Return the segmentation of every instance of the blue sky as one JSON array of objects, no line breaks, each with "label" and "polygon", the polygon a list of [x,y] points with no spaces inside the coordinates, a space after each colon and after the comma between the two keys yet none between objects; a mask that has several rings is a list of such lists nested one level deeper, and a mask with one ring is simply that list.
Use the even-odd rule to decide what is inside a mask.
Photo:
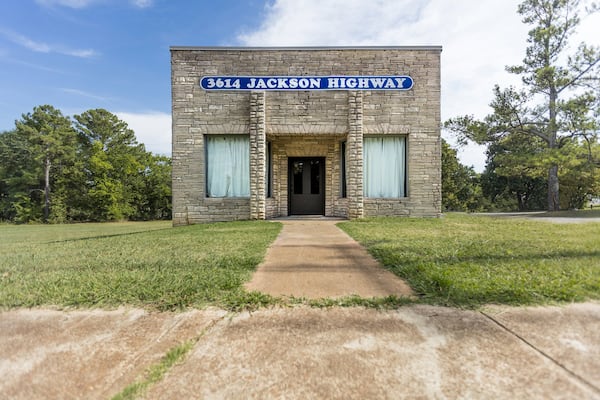
[{"label": "blue sky", "polygon": [[[442,119],[464,114],[483,116],[487,113],[494,83],[515,85],[519,80],[503,71],[505,65],[518,64],[524,56],[527,27],[521,23],[516,11],[518,0],[197,0],[4,0],[0,17],[0,131],[12,129],[15,121],[38,105],[51,104],[70,116],[92,108],[105,108],[126,121],[149,150],[155,153],[170,155],[170,71],[169,46],[261,46],[442,45]],[[580,40],[600,45],[600,19],[595,15],[584,20],[573,46]],[[462,162],[482,170],[484,159],[482,148],[470,146],[460,152]]]},{"label": "blue sky", "polygon": [[66,114],[78,113],[87,109],[101,107],[113,112],[143,113],[156,112],[168,113],[170,109],[170,82],[169,45],[192,44],[226,45],[234,41],[236,33],[256,25],[263,10],[262,1],[184,1],[70,0],[56,1],[10,0],[3,3],[0,19],[0,130],[10,129],[21,115],[32,110],[34,106],[47,103],[58,107]]}]

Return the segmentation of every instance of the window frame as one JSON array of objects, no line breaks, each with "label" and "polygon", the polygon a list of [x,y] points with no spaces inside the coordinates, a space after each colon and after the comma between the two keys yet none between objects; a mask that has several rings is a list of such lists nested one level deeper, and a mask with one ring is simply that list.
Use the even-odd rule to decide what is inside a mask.
[{"label": "window frame", "polygon": [[[391,134],[389,135],[371,135],[363,137],[363,197],[366,199],[382,199],[391,200],[404,199],[408,197],[408,135],[404,134]],[[402,186],[401,188],[402,192],[401,196],[395,196],[391,197],[387,196],[370,196],[366,193],[368,189],[366,172],[367,154],[365,147],[365,139],[391,139],[393,138],[403,138],[403,144],[401,165],[403,173],[401,177],[402,181]],[[386,170],[391,170],[384,164],[383,169]],[[380,159],[386,160],[385,156]]]},{"label": "window frame", "polygon": [[347,141],[345,140],[340,142],[340,198],[347,198],[347,165],[346,167],[347,161]]},{"label": "window frame", "polygon": [[[250,198],[250,178],[251,174],[250,169],[250,144],[249,135],[231,134],[206,134],[204,137],[204,158],[205,188],[205,198],[210,199],[245,199]],[[242,137],[247,139],[248,162],[247,167],[248,172],[247,183],[247,195],[235,196],[231,195],[219,196],[212,196],[209,189],[209,182],[210,176],[209,172],[210,160],[209,141],[219,138],[242,138]]]}]

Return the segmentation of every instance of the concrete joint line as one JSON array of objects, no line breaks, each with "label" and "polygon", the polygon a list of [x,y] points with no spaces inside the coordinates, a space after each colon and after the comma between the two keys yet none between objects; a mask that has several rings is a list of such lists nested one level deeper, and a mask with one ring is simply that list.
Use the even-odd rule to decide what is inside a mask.
[{"label": "concrete joint line", "polygon": [[539,354],[547,359],[566,372],[578,381],[586,386],[591,389],[598,394],[600,394],[600,387],[596,386],[568,368],[560,362],[542,350],[538,348],[522,336],[512,330],[505,325],[500,322],[490,315],[482,311],[479,312],[501,328],[518,339]]},{"label": "concrete joint line", "polygon": [[228,313],[220,317],[212,320],[195,336],[188,340],[193,341],[193,345],[190,351],[194,350],[193,349],[199,341],[213,331],[214,331],[216,326],[223,321],[228,318],[230,319],[233,318],[231,313]]},{"label": "concrete joint line", "polygon": [[150,342],[145,346],[139,349],[136,354],[133,358],[131,362],[132,368],[137,365],[139,360],[153,347],[164,337],[176,327],[181,324],[182,320],[180,319],[173,323],[159,334],[154,340]]},{"label": "concrete joint line", "polygon": [[[230,313],[229,313],[212,320],[196,335],[180,344],[181,345],[186,342],[191,342],[191,347],[187,353],[168,369],[170,370],[177,364],[184,362],[185,359],[201,339],[214,330],[215,327],[229,316],[229,318],[233,318]],[[137,378],[129,385],[124,388],[117,396],[127,389],[131,385],[143,383],[147,381],[147,377]],[[144,391],[148,390],[152,386],[163,380],[168,371],[166,371],[162,377],[158,381],[149,383],[148,387],[145,388]],[[171,325],[166,331],[170,331],[183,322],[183,318]],[[142,376],[146,375],[153,365],[151,365],[143,372]],[[170,348],[164,355],[168,354],[173,348]],[[141,356],[141,352],[135,359],[137,360]],[[164,332],[160,337],[165,336]]]},{"label": "concrete joint line", "polygon": [[[159,335],[155,337],[153,341],[150,342],[145,346],[139,349],[136,354],[133,358],[131,362],[132,368],[137,364],[139,359],[140,359],[153,347],[163,338],[170,332],[180,325],[184,322],[184,318],[179,318],[172,323],[165,329],[159,333]],[[212,322],[208,325],[212,327]]]}]

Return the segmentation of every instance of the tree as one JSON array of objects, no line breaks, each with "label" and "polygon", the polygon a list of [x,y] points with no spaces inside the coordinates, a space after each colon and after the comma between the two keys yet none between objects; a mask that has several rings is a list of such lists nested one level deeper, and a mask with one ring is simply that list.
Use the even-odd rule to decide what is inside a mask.
[{"label": "tree", "polygon": [[548,185],[544,177],[544,168],[540,166],[540,155],[544,151],[540,140],[516,133],[504,137],[488,146],[486,167],[481,176],[481,183],[484,196],[490,200],[496,210],[505,211],[512,211],[539,210],[544,209],[545,205],[544,193]]},{"label": "tree", "polygon": [[[16,122],[16,133],[19,137],[12,144],[20,143],[20,151],[27,153],[32,166],[21,165],[22,170],[28,171],[38,178],[40,169],[42,171],[43,193],[44,204],[43,209],[43,221],[48,222],[50,215],[52,186],[57,177],[63,173],[63,167],[73,162],[75,157],[75,143],[76,137],[69,118],[62,115],[60,111],[49,105],[43,105],[34,108],[32,113],[23,114],[21,120]],[[30,192],[40,188],[29,187]]]},{"label": "tree", "polygon": [[128,218],[136,214],[135,198],[142,185],[145,163],[146,152],[143,145],[138,144],[134,133],[127,124],[109,111],[102,109],[94,109],[74,116],[76,122],[75,126],[80,138],[82,157],[85,161],[84,169],[85,173],[85,186],[88,203],[94,207],[87,207],[90,212],[89,218],[93,220],[118,220]]},{"label": "tree", "polygon": [[580,209],[584,207],[589,198],[596,196],[600,193],[600,170],[596,160],[600,160],[600,145],[597,140],[584,143],[580,143],[576,140],[572,140],[564,144],[560,151],[561,160],[559,172],[561,183],[560,201],[562,208],[576,209]]},{"label": "tree", "polygon": [[470,167],[465,166],[460,163],[457,157],[457,151],[451,148],[449,144],[444,140],[442,140],[442,206],[444,210],[451,211],[477,211],[483,209],[483,197],[477,173]]},{"label": "tree", "polygon": [[[541,142],[543,149],[541,165],[545,168],[547,180],[547,207],[549,211],[560,210],[559,171],[561,160],[560,149],[572,140],[589,141],[598,133],[599,125],[597,112],[600,89],[600,50],[581,43],[574,54],[568,55],[568,40],[580,22],[578,14],[580,7],[580,0],[525,0],[517,10],[523,17],[523,22],[533,26],[528,35],[528,45],[522,65],[507,67],[507,71],[521,76],[524,88],[520,91],[514,88],[502,89],[497,85],[494,90],[494,99],[491,104],[493,112],[481,121],[476,120],[471,116],[459,117],[445,122],[447,127],[467,139],[482,143],[495,143],[512,134],[522,135]],[[598,11],[594,7],[591,12]]]},{"label": "tree", "polygon": [[0,220],[24,223],[32,221],[58,222],[81,221],[102,221],[126,219],[163,219],[171,217],[171,163],[168,157],[153,155],[137,142],[134,132],[124,122],[106,110],[89,110],[75,117],[76,121],[74,129],[69,118],[62,116],[60,111],[50,106],[39,106],[16,123],[16,130],[0,133]]},{"label": "tree", "polygon": [[145,220],[170,219],[172,207],[171,200],[171,159],[164,156],[154,155],[148,152],[146,160],[144,174],[144,187],[140,188],[138,200],[136,206],[137,209],[135,218]]},{"label": "tree", "polygon": [[171,218],[171,168],[170,159],[162,156],[156,156],[146,151],[143,145],[138,143],[133,132],[126,123],[105,109],[94,109],[75,116],[76,126],[80,139],[84,173],[81,179],[82,195],[86,200],[79,202],[86,218],[91,220],[150,219]]},{"label": "tree", "polygon": [[35,206],[39,203],[40,193],[36,190],[39,186],[40,168],[36,166],[36,162],[27,138],[13,130],[0,134],[0,220],[23,222],[27,222],[38,214],[41,219],[42,209]]}]

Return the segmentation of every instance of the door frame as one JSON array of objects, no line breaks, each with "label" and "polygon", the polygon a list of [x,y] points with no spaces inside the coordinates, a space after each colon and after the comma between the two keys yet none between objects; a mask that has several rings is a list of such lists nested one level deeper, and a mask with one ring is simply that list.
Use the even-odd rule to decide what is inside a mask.
[{"label": "door frame", "polygon": [[[325,215],[326,193],[326,184],[325,171],[326,157],[301,156],[303,157],[288,157],[288,186],[287,190],[288,204],[288,216],[297,215]],[[293,169],[292,166],[293,162],[298,161],[303,161],[308,162],[318,160],[320,161],[319,167],[320,169],[320,194],[321,198],[320,205],[320,211],[316,213],[298,214],[292,212]]]}]

